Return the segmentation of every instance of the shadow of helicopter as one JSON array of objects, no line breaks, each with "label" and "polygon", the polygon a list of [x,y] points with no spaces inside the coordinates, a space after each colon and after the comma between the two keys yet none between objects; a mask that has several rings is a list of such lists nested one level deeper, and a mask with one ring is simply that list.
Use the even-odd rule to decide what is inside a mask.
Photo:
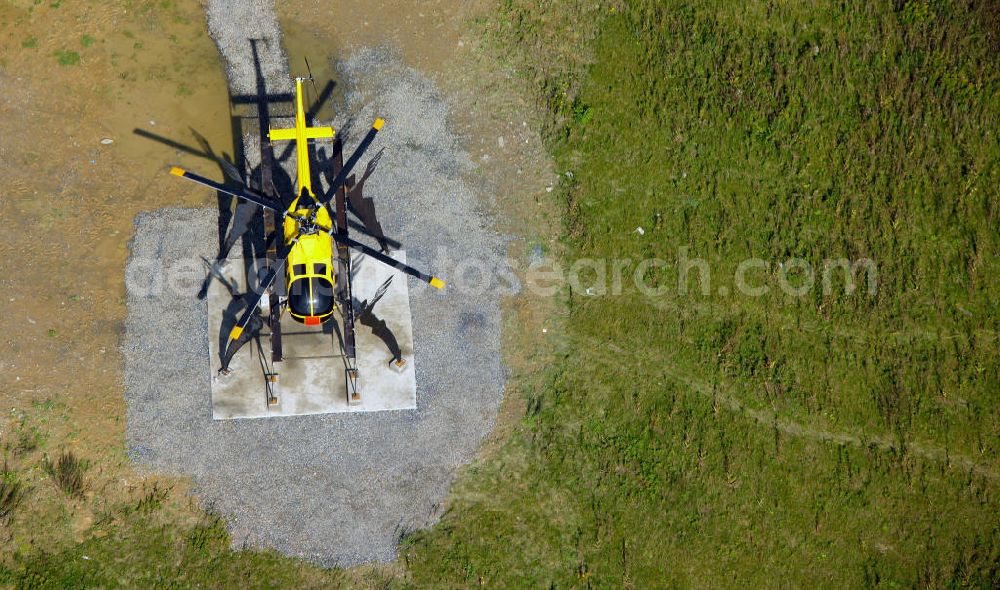
[{"label": "shadow of helicopter", "polygon": [[[394,332],[388,327],[387,323],[374,313],[375,306],[387,291],[394,277],[389,277],[379,288],[370,300],[366,299],[360,302],[356,298],[352,298],[352,302],[355,312],[355,321],[371,329],[373,334],[383,342],[392,357],[389,362],[390,366],[394,363],[405,363],[402,359],[402,352]],[[322,328],[324,333],[336,337],[342,350],[345,346],[344,336],[338,321],[323,323]]]},{"label": "shadow of helicopter", "polygon": [[259,349],[260,329],[268,323],[268,319],[258,312],[253,315],[248,325],[249,329],[245,332],[234,342],[230,345],[228,335],[243,312],[250,305],[256,305],[257,295],[251,290],[241,294],[235,282],[226,278],[216,266],[206,258],[202,257],[209,273],[224,286],[229,293],[231,300],[223,312],[218,349],[221,366],[220,373],[226,373],[233,357],[240,348],[252,339],[257,339]]},{"label": "shadow of helicopter", "polygon": [[[355,321],[371,329],[373,335],[382,340],[392,357],[389,363],[402,363],[402,352],[394,332],[388,327],[387,323],[375,313],[375,306],[386,293],[393,280],[394,276],[389,276],[379,287],[370,298],[359,301],[356,297],[352,297],[352,304],[355,314]],[[363,263],[363,259],[351,266],[352,275],[356,275]]]},{"label": "shadow of helicopter", "polygon": [[[362,222],[365,233],[377,241],[380,249],[384,253],[390,253],[390,247],[397,249],[401,248],[401,243],[385,236],[377,215],[373,199],[363,195],[363,189],[366,181],[375,171],[384,152],[383,147],[369,161],[360,180],[356,181],[354,173],[350,175],[345,184],[347,192],[346,206],[349,211]],[[321,173],[328,185],[332,183],[334,178],[332,160],[327,154],[325,148],[320,148],[317,152],[317,159]]]},{"label": "shadow of helicopter", "polygon": [[360,303],[355,303],[355,308],[357,312],[356,320],[361,324],[371,329],[372,333],[385,344],[392,357],[388,364],[402,364],[402,352],[394,333],[385,322],[374,313],[374,308],[391,282],[393,277],[389,277],[376,293],[370,301],[366,299]]}]

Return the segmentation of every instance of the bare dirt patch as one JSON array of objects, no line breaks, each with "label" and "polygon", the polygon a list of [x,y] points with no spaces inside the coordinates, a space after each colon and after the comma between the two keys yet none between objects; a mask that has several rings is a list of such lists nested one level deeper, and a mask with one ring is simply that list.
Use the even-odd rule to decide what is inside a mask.
[{"label": "bare dirt patch", "polygon": [[[17,1],[0,3],[0,171],[6,182],[0,202],[0,285],[0,370],[3,376],[3,443],[15,445],[15,466],[31,490],[2,538],[7,547],[25,549],[39,542],[49,549],[90,534],[96,512],[142,486],[125,457],[121,362],[116,350],[125,315],[122,272],[136,212],[166,205],[207,206],[215,197],[174,185],[165,173],[166,162],[191,163],[196,159],[133,135],[132,127],[145,127],[192,144],[189,126],[199,129],[219,150],[230,149],[225,85],[215,47],[207,36],[203,12],[196,2],[114,4]],[[63,447],[89,461],[83,497],[63,508],[64,497],[40,466],[43,454],[57,456]]]}]

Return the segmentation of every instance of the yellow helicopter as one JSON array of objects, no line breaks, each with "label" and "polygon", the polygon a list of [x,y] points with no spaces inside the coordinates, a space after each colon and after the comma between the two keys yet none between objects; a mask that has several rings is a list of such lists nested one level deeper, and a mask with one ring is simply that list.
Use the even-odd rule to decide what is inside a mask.
[{"label": "yellow helicopter", "polygon": [[[346,227],[335,224],[328,206],[333,195],[344,186],[351,171],[385,124],[382,119],[376,119],[358,147],[331,182],[328,191],[319,197],[312,191],[309,140],[334,138],[334,129],[323,126],[308,126],[303,98],[303,82],[312,79],[297,77],[295,81],[296,118],[294,128],[268,129],[269,142],[294,141],[297,158],[297,194],[286,209],[280,201],[245,186],[239,187],[227,186],[178,167],[171,168],[170,173],[227,194],[249,201],[272,211],[282,220],[282,245],[269,272],[264,276],[257,291],[259,296],[254,304],[248,306],[230,332],[226,355],[221,372],[228,372],[227,364],[234,351],[250,336],[244,333],[276,277],[284,265],[286,279],[287,307],[292,319],[306,325],[318,325],[331,319],[337,307],[335,264],[346,264],[346,256],[335,256],[335,245],[353,249],[440,289],[444,287],[444,281],[415,269],[348,237]],[[353,310],[344,315],[345,323],[350,322],[349,330],[353,331]],[[350,280],[350,271],[340,274]],[[354,356],[351,342],[349,356]],[[349,298],[343,305],[351,306]]]}]

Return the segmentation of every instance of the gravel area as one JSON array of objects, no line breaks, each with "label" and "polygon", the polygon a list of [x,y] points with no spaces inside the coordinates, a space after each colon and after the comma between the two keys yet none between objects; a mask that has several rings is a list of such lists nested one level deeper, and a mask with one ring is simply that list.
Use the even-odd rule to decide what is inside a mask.
[{"label": "gravel area", "polygon": [[[505,382],[500,358],[500,306],[496,288],[484,288],[480,271],[502,269],[505,242],[493,232],[470,182],[472,163],[448,127],[448,108],[430,81],[403,65],[389,49],[367,49],[338,65],[350,90],[342,118],[334,122],[350,151],[376,115],[388,121],[371,152],[386,148],[378,169],[366,186],[366,194],[374,198],[384,230],[404,243],[409,260],[450,280],[444,292],[431,289],[412,279],[409,284],[414,328],[418,410],[215,422],[211,420],[208,340],[219,328],[207,325],[205,303],[196,299],[202,271],[200,256],[212,258],[218,245],[216,210],[166,209],[138,215],[126,275],[128,318],[123,346],[129,453],[144,469],[192,476],[197,497],[228,520],[234,545],[268,547],[330,566],[394,560],[400,535],[433,523],[457,469],[469,461],[494,423]],[[247,67],[248,37],[276,37],[279,31],[269,2],[208,2],[209,28],[223,52],[233,93],[253,92],[253,68]],[[282,77],[288,68],[279,50],[263,54],[267,76]],[[465,266],[470,281],[455,275]]]}]

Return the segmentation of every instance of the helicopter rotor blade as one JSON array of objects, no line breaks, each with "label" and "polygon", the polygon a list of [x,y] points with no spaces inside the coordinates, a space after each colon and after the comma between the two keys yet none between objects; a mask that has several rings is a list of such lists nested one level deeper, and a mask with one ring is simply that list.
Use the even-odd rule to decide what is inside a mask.
[{"label": "helicopter rotor blade", "polygon": [[445,282],[439,278],[427,274],[392,258],[378,251],[352,239],[346,236],[340,235],[335,232],[329,232],[333,239],[338,242],[356,250],[381,262],[427,283],[436,288],[441,289],[445,286]]},{"label": "helicopter rotor blade", "polygon": [[377,134],[384,127],[384,120],[379,118],[375,120],[365,137],[351,156],[344,164],[341,170],[331,183],[326,194],[318,198],[321,204],[327,204],[346,181],[352,170],[360,158],[371,144]]},{"label": "helicopter rotor blade", "polygon": [[247,200],[261,206],[275,211],[282,212],[283,208],[280,203],[257,193],[247,188],[228,187],[204,177],[175,166],[171,168],[170,173],[173,175],[184,178],[226,194]]},{"label": "helicopter rotor blade", "polygon": [[240,318],[230,332],[229,339],[229,343],[238,340],[241,335],[266,294],[268,289],[274,281],[282,269],[293,246],[297,243],[298,239],[296,238],[282,248],[277,254],[275,264],[268,271],[268,273],[261,281],[258,288],[259,293],[257,298],[252,305],[248,305]]}]

